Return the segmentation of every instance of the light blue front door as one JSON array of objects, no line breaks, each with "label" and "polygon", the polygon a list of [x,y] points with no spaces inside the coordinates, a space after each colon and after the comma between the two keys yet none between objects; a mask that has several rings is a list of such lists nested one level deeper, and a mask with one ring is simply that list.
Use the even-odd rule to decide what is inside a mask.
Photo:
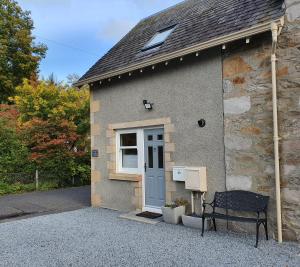
[{"label": "light blue front door", "polygon": [[145,203],[145,207],[160,208],[165,205],[165,187],[164,164],[164,133],[163,129],[151,129],[147,130],[144,130],[145,141]]}]

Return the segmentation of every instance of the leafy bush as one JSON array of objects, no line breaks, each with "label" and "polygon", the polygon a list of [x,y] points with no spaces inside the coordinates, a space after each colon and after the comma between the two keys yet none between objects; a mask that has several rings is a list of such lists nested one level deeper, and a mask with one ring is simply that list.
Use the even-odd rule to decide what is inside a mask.
[{"label": "leafy bush", "polygon": [[39,185],[39,191],[45,191],[53,189],[55,189],[59,188],[59,186],[57,182],[53,181],[46,181],[48,182],[44,182]]},{"label": "leafy bush", "polygon": [[[5,183],[0,181],[0,195],[12,194],[28,192],[35,191],[36,189],[36,184],[34,183],[30,183],[26,184],[17,182],[18,183],[11,184]],[[41,183],[39,186],[39,191],[46,191],[59,188],[59,186],[57,182],[53,181],[48,181]]]},{"label": "leafy bush", "polygon": [[5,183],[0,181],[0,195],[11,194],[27,192],[34,191],[35,189],[35,183],[25,184],[20,183],[10,184]]},{"label": "leafy bush", "polygon": [[0,174],[5,173],[13,173],[29,171],[33,166],[28,162],[29,151],[25,144],[23,144],[19,136],[16,131],[16,129],[8,125],[8,121],[3,118],[0,118]]},{"label": "leafy bush", "polygon": [[186,200],[182,198],[181,199],[177,199],[173,202],[175,203],[167,204],[165,204],[165,207],[169,207],[173,209],[174,208],[181,206],[188,206],[189,204],[190,203]]}]

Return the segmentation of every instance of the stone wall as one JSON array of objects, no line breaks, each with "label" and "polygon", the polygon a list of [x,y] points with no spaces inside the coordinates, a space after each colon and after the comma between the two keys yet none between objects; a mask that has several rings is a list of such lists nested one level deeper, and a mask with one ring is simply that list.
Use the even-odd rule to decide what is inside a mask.
[{"label": "stone wall", "polygon": [[282,208],[283,230],[283,237],[286,239],[300,241],[300,1],[287,1],[287,15],[284,27],[278,41],[278,48],[277,52],[278,62],[278,68],[285,73],[277,79],[278,87],[278,110],[280,145],[281,184],[282,188]]},{"label": "stone wall", "polygon": [[[224,117],[225,137],[226,183],[228,190],[237,189],[249,190],[270,196],[269,216],[270,232],[276,238],[276,217],[273,139],[271,66],[270,58],[271,52],[271,34],[267,33],[252,39],[249,45],[241,42],[230,46],[224,53],[223,59]],[[286,22],[279,39],[277,75],[278,87],[278,110],[280,145],[280,159],[282,196],[283,238],[290,240],[300,240],[300,129],[300,108],[300,24],[296,22]],[[252,231],[242,225],[230,224],[234,229]]]},{"label": "stone wall", "polygon": [[[226,174],[226,180],[227,190],[239,189],[257,192],[271,196],[270,207],[270,232],[274,232],[275,213],[275,197],[274,192],[275,184],[274,176],[273,143],[272,104],[271,64],[270,60],[271,50],[271,34],[265,34],[252,39],[249,45],[242,41],[228,46],[223,55],[224,120],[225,134],[224,138],[225,148]],[[231,226],[240,230],[251,231],[253,227],[248,228],[241,224],[231,224]]]}]

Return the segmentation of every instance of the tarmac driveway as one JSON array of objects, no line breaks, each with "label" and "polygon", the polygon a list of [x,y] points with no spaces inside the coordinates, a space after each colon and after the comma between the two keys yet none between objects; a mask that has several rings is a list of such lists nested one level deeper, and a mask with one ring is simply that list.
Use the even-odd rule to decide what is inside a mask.
[{"label": "tarmac driveway", "polygon": [[207,231],[202,238],[199,230],[187,228],[179,225],[169,225],[163,222],[153,225],[141,223],[119,218],[120,213],[103,209],[89,208],[79,210],[43,216],[0,224],[0,266],[81,266],[198,266],[283,266],[300,266],[300,249],[299,244],[291,243],[284,243],[280,245],[273,240],[261,240],[258,248],[254,248],[255,236],[222,232]]},{"label": "tarmac driveway", "polygon": [[61,189],[39,192],[40,191],[21,194],[9,195],[4,196],[0,197],[0,222],[9,221],[27,217],[31,217],[44,214],[54,213],[73,210],[91,206],[90,205],[90,186],[83,186],[81,187],[77,187]]}]

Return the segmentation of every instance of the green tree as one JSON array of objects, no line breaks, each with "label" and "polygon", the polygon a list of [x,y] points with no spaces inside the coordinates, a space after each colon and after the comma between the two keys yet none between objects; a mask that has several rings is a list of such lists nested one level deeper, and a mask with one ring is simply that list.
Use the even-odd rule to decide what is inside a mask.
[{"label": "green tree", "polygon": [[0,119],[0,174],[7,173],[12,173],[25,172],[25,167],[27,170],[28,157],[29,153],[25,145],[21,141],[18,137],[15,129],[6,126],[5,120]]},{"label": "green tree", "polygon": [[90,165],[89,112],[89,93],[87,88],[81,90],[60,84],[56,84],[50,81],[31,82],[25,79],[22,85],[16,88],[16,96],[10,99],[15,102],[17,108],[20,113],[18,117],[20,133],[30,152],[30,157],[31,161],[39,170],[52,175],[60,185],[68,185],[73,179],[81,183],[88,183],[90,176]]},{"label": "green tree", "polygon": [[0,0],[0,103],[5,103],[8,101],[8,97],[14,96],[15,91],[15,87],[21,84],[23,79],[33,77],[37,75],[40,61],[45,55],[47,49],[45,45],[41,44],[35,44],[32,32],[34,28],[33,22],[28,11],[23,11],[16,1],[12,0]]},{"label": "green tree", "polygon": [[77,128],[77,133],[86,137],[89,135],[89,92],[87,88],[78,89],[67,86],[56,84],[51,81],[31,82],[27,80],[24,80],[23,85],[16,87],[16,96],[12,99],[15,103],[18,110],[20,112],[19,119],[22,123],[29,121],[35,118],[46,120],[56,121],[66,120],[75,124]]},{"label": "green tree", "polygon": [[12,106],[0,104],[0,183],[4,173],[13,173],[24,172],[30,168],[28,159],[29,152],[26,146],[24,145],[19,136],[16,129],[16,120],[18,113],[14,107]]}]

